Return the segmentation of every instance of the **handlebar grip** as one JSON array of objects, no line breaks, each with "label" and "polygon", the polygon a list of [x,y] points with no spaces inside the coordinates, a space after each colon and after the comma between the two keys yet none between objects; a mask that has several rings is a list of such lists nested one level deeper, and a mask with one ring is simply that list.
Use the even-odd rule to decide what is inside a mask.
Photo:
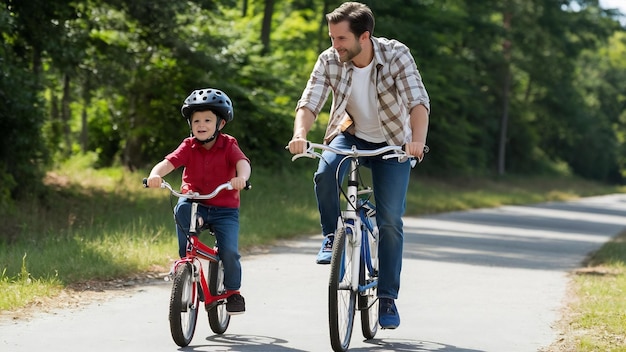
[{"label": "handlebar grip", "polygon": [[[425,154],[429,152],[430,150],[429,146],[428,145],[424,145],[423,153]],[[406,152],[406,146],[408,145],[404,144],[402,146],[402,150]]]}]

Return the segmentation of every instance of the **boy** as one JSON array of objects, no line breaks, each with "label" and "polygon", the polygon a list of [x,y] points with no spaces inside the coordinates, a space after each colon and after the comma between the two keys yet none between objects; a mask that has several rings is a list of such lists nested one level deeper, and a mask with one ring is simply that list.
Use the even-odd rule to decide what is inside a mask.
[{"label": "boy", "polygon": [[[211,224],[214,231],[219,249],[219,254],[224,266],[224,285],[226,290],[239,290],[241,283],[241,267],[238,249],[240,190],[245,188],[251,173],[250,161],[240,149],[235,138],[220,132],[222,128],[234,118],[232,102],[224,92],[210,87],[193,91],[186,99],[181,109],[181,114],[187,119],[192,136],[184,139],[178,148],[153,167],[147,180],[148,187],[159,187],[164,176],[179,167],[184,167],[182,178],[181,192],[205,194],[211,193],[218,185],[230,181],[234,189],[230,191],[222,191],[215,198],[203,200],[198,210],[206,224]],[[187,239],[186,235],[190,226],[190,211],[191,203],[181,197],[174,210],[177,223],[177,231],[180,257],[184,257],[186,253]],[[245,312],[245,300],[240,294],[234,294],[227,299],[226,308],[229,314],[240,314]]]}]

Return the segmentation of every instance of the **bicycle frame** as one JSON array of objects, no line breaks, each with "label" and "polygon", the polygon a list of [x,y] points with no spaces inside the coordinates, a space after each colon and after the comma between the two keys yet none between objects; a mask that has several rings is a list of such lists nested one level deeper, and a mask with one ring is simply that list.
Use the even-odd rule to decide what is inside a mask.
[{"label": "bicycle frame", "polygon": [[[199,240],[197,236],[189,236],[188,239],[189,244],[187,247],[186,257],[176,260],[173,266],[173,270],[174,274],[180,265],[191,264],[194,268],[194,277],[194,281],[199,282],[201,289],[200,294],[201,292],[200,300],[203,301],[207,309],[209,309],[223,300],[236,293],[241,293],[238,291],[229,291],[223,294],[217,295],[213,295],[210,291],[208,286],[207,277],[205,273],[204,266],[200,260],[203,259],[211,262],[218,263],[219,259],[218,251],[214,248],[208,246]],[[192,214],[192,221],[194,221],[196,216]],[[195,210],[196,206],[191,208]],[[193,295],[197,294],[195,291]]]},{"label": "bicycle frame", "polygon": [[208,260],[215,263],[219,263],[219,254],[216,247],[210,247],[199,240],[197,235],[203,230],[197,226],[198,222],[198,208],[200,200],[214,198],[220,191],[233,189],[230,183],[225,183],[219,186],[211,193],[207,195],[191,194],[185,194],[175,191],[165,180],[160,187],[169,190],[171,194],[180,198],[186,198],[192,200],[191,205],[191,218],[189,231],[187,235],[187,239],[188,243],[185,257],[175,261],[172,272],[176,273],[176,269],[180,266],[188,263],[193,265],[194,271],[194,281],[199,282],[201,289],[201,301],[203,301],[207,309],[236,293],[240,293],[240,291],[229,291],[223,294],[218,295],[214,295],[210,292],[203,265],[200,259]]}]

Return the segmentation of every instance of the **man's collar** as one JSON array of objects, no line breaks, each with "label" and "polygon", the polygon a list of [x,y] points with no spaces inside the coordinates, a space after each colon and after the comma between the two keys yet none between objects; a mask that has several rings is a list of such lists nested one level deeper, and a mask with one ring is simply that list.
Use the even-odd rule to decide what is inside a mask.
[{"label": "man's collar", "polygon": [[378,38],[374,37],[370,38],[372,45],[372,49],[374,53],[373,61],[374,59],[375,61],[374,65],[377,67],[380,65],[382,65],[384,61],[381,53]]}]

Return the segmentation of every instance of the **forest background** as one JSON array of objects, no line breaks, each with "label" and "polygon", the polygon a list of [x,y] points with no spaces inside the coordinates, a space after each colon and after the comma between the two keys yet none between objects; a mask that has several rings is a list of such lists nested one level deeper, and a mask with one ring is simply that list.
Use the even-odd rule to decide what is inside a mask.
[{"label": "forest background", "polygon": [[[4,0],[0,12],[0,63],[0,125],[4,134],[0,142],[0,209],[10,208],[15,200],[41,193],[45,172],[77,154],[90,155],[94,167],[121,166],[133,170],[148,168],[177,146],[190,131],[179,112],[182,101],[194,89],[210,86],[225,90],[234,102],[235,119],[224,131],[236,136],[255,168],[282,169],[295,167],[283,149],[291,136],[295,106],[319,52],[330,45],[324,15],[341,3],[327,0],[244,0],[240,1],[98,0]],[[428,143],[432,151],[419,172],[437,177],[518,174],[524,175],[567,174],[611,184],[623,184],[626,173],[626,34],[619,11],[601,8],[596,0],[391,0],[366,2],[373,10],[377,21],[374,36],[399,39],[410,47],[431,98],[432,111]]]}]

